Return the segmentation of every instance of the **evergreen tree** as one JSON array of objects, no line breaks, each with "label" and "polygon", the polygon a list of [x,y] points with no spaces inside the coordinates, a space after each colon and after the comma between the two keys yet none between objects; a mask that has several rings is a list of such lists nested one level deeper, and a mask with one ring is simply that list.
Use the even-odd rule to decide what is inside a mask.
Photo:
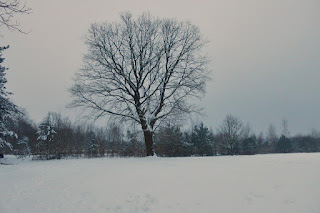
[{"label": "evergreen tree", "polygon": [[269,146],[268,148],[269,145],[265,140],[262,132],[260,132],[260,133],[256,139],[257,153],[261,154],[262,153],[267,153],[270,148]]},{"label": "evergreen tree", "polygon": [[283,135],[282,135],[278,141],[276,145],[276,151],[280,153],[288,153],[292,151],[292,145],[290,139]]},{"label": "evergreen tree", "polygon": [[293,152],[314,152],[318,151],[317,145],[317,141],[316,138],[313,137],[308,135],[309,136],[297,135],[291,139],[292,143]]},{"label": "evergreen tree", "polygon": [[213,155],[213,134],[211,133],[207,127],[205,127],[203,123],[200,123],[200,125],[198,127],[197,124],[194,128],[192,136],[193,135],[194,154],[201,155],[201,156],[208,155]]},{"label": "evergreen tree", "polygon": [[39,142],[37,145],[38,148],[40,148],[40,152],[41,154],[45,154],[47,160],[51,159],[53,156],[52,157],[53,151],[52,146],[54,142],[55,137],[57,133],[56,132],[49,117],[47,117],[44,122],[41,123],[37,132],[38,136],[38,140]]},{"label": "evergreen tree", "polygon": [[99,146],[96,139],[96,136],[93,131],[89,131],[91,132],[88,132],[86,139],[87,137],[87,156],[92,157],[97,157],[99,148]]},{"label": "evergreen tree", "polygon": [[132,129],[134,130],[127,130],[127,141],[124,154],[126,156],[144,156],[145,149],[144,151],[144,145],[142,141],[139,141],[138,136],[139,132],[135,130],[135,128]]},{"label": "evergreen tree", "polygon": [[160,128],[159,132],[156,134],[155,145],[155,150],[157,154],[157,155],[162,156],[175,157],[180,156],[184,156],[185,154],[185,146],[182,139],[183,138],[183,134],[180,129],[179,127],[175,126],[168,125],[168,126]]},{"label": "evergreen tree", "polygon": [[18,112],[17,107],[16,105],[12,103],[10,99],[8,97],[11,93],[7,91],[5,85],[7,82],[7,80],[5,76],[6,75],[5,71],[9,68],[2,66],[4,59],[2,56],[2,51],[10,47],[8,46],[6,47],[0,47],[0,147],[8,146],[11,150],[12,149],[12,145],[6,140],[6,138],[11,137],[17,137],[17,135],[13,132],[8,130],[7,125],[8,118],[13,115],[13,114]]},{"label": "evergreen tree", "polygon": [[255,135],[253,135],[249,137],[242,140],[242,154],[249,155],[251,155],[256,154],[257,144]]}]

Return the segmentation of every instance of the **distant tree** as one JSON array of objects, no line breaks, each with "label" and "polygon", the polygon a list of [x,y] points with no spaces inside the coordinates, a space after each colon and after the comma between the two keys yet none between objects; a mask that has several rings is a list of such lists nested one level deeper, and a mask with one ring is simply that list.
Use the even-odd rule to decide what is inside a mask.
[{"label": "distant tree", "polygon": [[225,149],[227,154],[233,155],[237,153],[239,149],[239,144],[242,132],[242,122],[237,118],[231,115],[227,115],[223,122],[219,128],[218,131],[221,135],[222,142],[221,146]]},{"label": "distant tree", "polygon": [[241,136],[243,139],[248,138],[253,134],[252,131],[251,127],[249,123],[246,124],[246,125],[242,127],[242,131],[240,132],[242,132]]},{"label": "distant tree", "polygon": [[282,135],[286,137],[289,137],[290,135],[290,133],[288,127],[288,123],[287,119],[282,119],[281,123],[282,121]]},{"label": "distant tree", "polygon": [[241,142],[241,153],[247,155],[253,155],[257,153],[257,140],[255,135],[251,135],[251,136],[244,138]]},{"label": "distant tree", "polygon": [[1,0],[0,3],[0,26],[6,26],[9,30],[14,31],[12,30],[17,30],[21,32],[24,32],[20,29],[20,25],[19,22],[14,19],[15,16],[19,14],[27,14],[31,12],[31,9],[27,7],[25,3],[23,3],[19,0]]},{"label": "distant tree", "polygon": [[143,130],[147,157],[154,154],[153,145],[154,130],[161,121],[170,118],[178,119],[182,114],[197,111],[196,106],[187,100],[202,97],[205,91],[205,84],[208,79],[207,58],[201,51],[206,42],[200,33],[199,28],[187,22],[179,22],[174,19],[159,19],[147,14],[142,15],[135,19],[130,13],[126,13],[121,16],[121,21],[116,23],[92,24],[86,40],[88,51],[84,58],[84,66],[76,76],[74,86],[70,89],[74,99],[71,106],[80,107],[98,117],[109,115],[136,122],[140,125]]},{"label": "distant tree", "polygon": [[61,122],[58,129],[57,129],[59,136],[60,141],[58,145],[59,145],[57,150],[59,157],[63,155],[69,154],[70,155],[74,153],[75,148],[74,141],[75,133],[75,129],[72,125],[72,122],[66,117],[65,117],[61,119]]},{"label": "distant tree", "polygon": [[204,156],[207,155],[213,155],[213,142],[214,136],[213,138],[213,133],[209,131],[210,130],[206,127],[205,127],[203,123],[199,123],[201,124],[199,125],[194,126],[192,133],[192,136],[193,154]]},{"label": "distant tree", "polygon": [[290,139],[283,135],[282,135],[278,141],[277,142],[276,147],[276,151],[280,153],[288,153],[292,151],[292,144],[290,140]]},{"label": "distant tree", "polygon": [[265,139],[264,134],[263,136],[263,132],[259,132],[261,133],[257,136],[256,141],[257,149],[257,153],[263,154],[268,153],[270,153],[271,148],[269,144]]},{"label": "distant tree", "polygon": [[29,141],[30,141],[28,137],[24,136],[24,137],[21,138],[23,139],[19,139],[17,143],[18,147],[15,151],[15,155],[19,155],[19,157],[23,157],[32,155],[31,154],[31,150],[30,148]]},{"label": "distant tree", "polygon": [[140,132],[135,130],[135,128],[130,131],[129,129],[127,132],[127,140],[126,155],[129,156],[134,156],[141,157],[145,155],[144,143],[143,142],[140,138],[142,137],[139,137],[140,133]]},{"label": "distant tree", "polygon": [[320,131],[316,130],[317,129],[312,129],[310,135],[311,137],[315,139],[315,143],[317,144],[317,150],[319,153],[320,149]]},{"label": "distant tree", "polygon": [[78,126],[74,127],[74,133],[72,139],[72,145],[73,155],[77,157],[79,157],[83,154],[83,150],[84,152],[86,146],[85,141],[86,136],[85,135],[85,129],[83,125],[76,125]]},{"label": "distant tree", "polygon": [[224,141],[224,137],[222,133],[218,131],[217,131],[215,135],[214,136],[213,150],[213,154],[217,156],[220,155],[228,154],[227,153],[227,149],[225,148]]},{"label": "distant tree", "polygon": [[38,137],[38,142],[37,146],[40,150],[40,154],[45,156],[47,160],[52,159],[50,158],[55,158],[55,156],[53,156],[54,152],[54,141],[56,137],[57,132],[55,130],[54,123],[53,125],[52,117],[50,113],[48,113],[48,115],[44,120],[39,126],[39,130],[37,131]]},{"label": "distant tree", "polygon": [[106,147],[111,156],[117,156],[122,155],[122,153],[124,150],[124,135],[122,131],[122,128],[116,123],[112,123],[108,126],[107,133],[107,142]]},{"label": "distant tree", "polygon": [[98,148],[98,153],[100,157],[104,157],[105,155],[106,147],[105,149],[106,139],[106,131],[104,129],[100,128],[98,130],[97,128],[95,135],[96,133],[96,137]]},{"label": "distant tree", "polygon": [[17,134],[21,139],[25,137],[27,137],[29,140],[29,144],[31,151],[33,150],[37,140],[37,136],[38,137],[36,133],[37,129],[37,126],[32,120],[29,116],[27,110],[19,107],[18,109],[21,113],[14,114],[14,116],[11,116],[11,119],[13,119],[15,124],[13,128],[14,130]]},{"label": "distant tree", "polygon": [[310,135],[298,135],[296,136],[291,138],[293,152],[315,152],[320,151],[318,148],[318,146],[317,139],[313,137]]},{"label": "distant tree", "polygon": [[310,133],[310,136],[317,139],[320,139],[320,131],[316,130],[317,129],[312,129]]},{"label": "distant tree", "polygon": [[99,152],[99,147],[98,143],[96,139],[96,136],[93,131],[89,131],[91,132],[88,132],[86,137],[87,143],[87,156],[90,157],[97,157]]},{"label": "distant tree", "polygon": [[4,147],[4,146],[8,147],[12,150],[12,145],[8,142],[6,138],[11,137],[17,137],[16,132],[15,134],[12,130],[11,132],[7,127],[8,118],[14,114],[19,112],[16,105],[12,103],[8,96],[12,93],[7,91],[5,85],[7,82],[7,80],[5,76],[6,75],[5,71],[8,69],[2,65],[4,59],[2,56],[2,51],[10,47],[8,46],[6,47],[0,47],[0,147]]},{"label": "distant tree", "polygon": [[155,136],[155,141],[156,143],[155,148],[157,155],[162,156],[175,157],[180,156],[184,156],[185,154],[185,146],[183,140],[183,134],[179,127],[175,126],[167,125],[168,126],[161,127],[157,132]]},{"label": "distant tree", "polygon": [[274,152],[275,152],[276,147],[276,143],[278,139],[278,138],[275,127],[271,124],[270,124],[267,131],[267,141],[270,145],[272,148],[273,149],[269,151]]}]

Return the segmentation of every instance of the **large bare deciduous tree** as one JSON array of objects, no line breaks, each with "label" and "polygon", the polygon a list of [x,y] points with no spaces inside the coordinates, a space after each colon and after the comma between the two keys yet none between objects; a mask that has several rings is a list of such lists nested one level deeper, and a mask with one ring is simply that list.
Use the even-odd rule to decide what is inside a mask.
[{"label": "large bare deciduous tree", "polygon": [[164,119],[180,116],[184,113],[189,113],[196,110],[196,106],[188,101],[193,97],[199,98],[203,96],[206,82],[209,78],[209,71],[206,66],[208,61],[202,50],[206,42],[200,33],[199,28],[188,22],[180,22],[174,19],[161,19],[145,14],[135,18],[129,13],[123,13],[119,22],[99,24],[92,24],[86,39],[88,51],[84,57],[84,67],[76,74],[74,86],[70,89],[74,99],[71,106],[80,107],[97,117],[108,115],[118,116],[126,120],[131,120],[140,124],[144,134],[147,156],[154,155],[153,146],[153,136],[155,127]]}]

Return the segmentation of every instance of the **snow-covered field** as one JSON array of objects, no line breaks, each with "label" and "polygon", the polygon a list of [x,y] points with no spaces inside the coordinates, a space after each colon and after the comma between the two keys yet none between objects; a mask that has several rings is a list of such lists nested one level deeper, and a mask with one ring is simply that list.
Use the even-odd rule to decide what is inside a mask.
[{"label": "snow-covered field", "polygon": [[[6,213],[19,212],[23,213],[66,212],[104,212],[129,213],[142,212],[165,213],[211,213],[215,212],[224,213],[296,213],[320,213],[320,153],[312,154],[285,154],[271,155],[208,157],[194,158],[119,158],[83,159],[40,161],[21,161],[14,165],[0,165],[0,213]],[[7,162],[14,161],[14,159],[7,159]]]}]

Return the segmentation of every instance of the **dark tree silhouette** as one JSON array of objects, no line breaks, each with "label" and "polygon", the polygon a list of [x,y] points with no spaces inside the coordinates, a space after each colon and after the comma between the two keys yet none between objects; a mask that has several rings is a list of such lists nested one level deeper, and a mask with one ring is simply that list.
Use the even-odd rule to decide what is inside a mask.
[{"label": "dark tree silhouette", "polygon": [[176,118],[184,113],[189,113],[197,110],[196,106],[188,102],[192,97],[201,98],[205,91],[205,84],[208,79],[208,70],[206,69],[207,59],[202,53],[202,48],[206,42],[203,39],[198,28],[188,22],[180,22],[174,19],[163,19],[155,18],[148,14],[142,15],[135,19],[130,13],[121,14],[121,21],[116,23],[93,24],[90,29],[86,41],[88,52],[85,56],[83,69],[77,73],[74,86],[70,89],[74,99],[72,106],[80,107],[97,117],[108,115],[117,116],[125,120],[131,120],[140,124],[144,134],[147,156],[154,155],[153,144],[154,131],[160,121],[169,117]]},{"label": "dark tree silhouette", "polygon": [[218,130],[222,137],[222,144],[223,148],[227,151],[228,154],[234,155],[239,147],[240,138],[242,133],[242,122],[237,118],[231,115],[227,115],[223,122]]}]

